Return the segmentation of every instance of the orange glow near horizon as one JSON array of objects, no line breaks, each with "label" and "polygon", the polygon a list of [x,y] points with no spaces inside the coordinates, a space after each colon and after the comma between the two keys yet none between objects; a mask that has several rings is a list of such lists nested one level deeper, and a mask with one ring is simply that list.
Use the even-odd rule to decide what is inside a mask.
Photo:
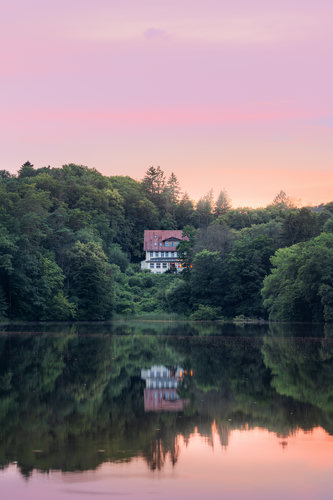
[{"label": "orange glow near horizon", "polygon": [[195,202],[213,187],[216,197],[221,189],[226,189],[234,206],[267,206],[281,189],[302,205],[316,205],[333,200],[333,101],[332,97],[333,73],[330,63],[333,44],[333,3],[326,0],[282,0],[278,3],[265,0],[205,0],[170,0],[166,2],[147,0],[98,0],[45,2],[12,0],[3,4],[2,46],[7,48],[1,56],[0,132],[2,141],[0,168],[15,173],[26,160],[38,167],[49,165],[57,167],[70,163],[86,165],[108,175],[127,175],[141,180],[148,167],[159,165],[166,173],[175,172],[184,190]]},{"label": "orange glow near horizon", "polygon": [[274,433],[262,428],[230,430],[228,447],[222,446],[220,439],[221,423],[213,423],[210,437],[201,436],[196,428],[186,441],[181,435],[176,438],[176,446],[180,448],[180,455],[174,467],[168,460],[161,470],[151,471],[143,458],[139,457],[124,463],[104,463],[94,471],[66,473],[52,472],[47,476],[35,472],[27,483],[23,480],[14,482],[18,472],[15,466],[11,466],[1,473],[3,498],[29,498],[70,499],[74,493],[93,499],[98,495],[112,494],[138,500],[142,500],[153,494],[161,500],[172,498],[185,498],[198,499],[204,496],[211,499],[217,499],[223,496],[229,498],[245,498],[265,500],[269,498],[273,500],[301,498],[307,499],[320,498],[329,498],[333,485],[333,465],[332,461],[333,437],[319,427],[309,431],[298,430],[292,435],[281,437]]}]

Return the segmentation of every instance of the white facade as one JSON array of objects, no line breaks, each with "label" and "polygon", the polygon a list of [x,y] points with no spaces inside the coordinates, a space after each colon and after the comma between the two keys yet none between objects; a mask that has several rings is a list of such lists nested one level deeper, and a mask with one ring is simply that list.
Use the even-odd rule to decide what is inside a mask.
[{"label": "white facade", "polygon": [[146,251],[146,256],[145,260],[141,262],[141,270],[147,269],[154,273],[162,273],[172,268],[178,273],[182,268],[181,264],[178,260],[178,253],[175,249],[171,251]]}]

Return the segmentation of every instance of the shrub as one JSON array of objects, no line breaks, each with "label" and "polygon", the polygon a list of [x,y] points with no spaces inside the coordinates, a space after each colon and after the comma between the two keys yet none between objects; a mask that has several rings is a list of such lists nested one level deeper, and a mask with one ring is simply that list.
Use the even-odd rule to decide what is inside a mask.
[{"label": "shrub", "polygon": [[218,319],[219,315],[220,312],[218,308],[200,304],[197,310],[193,312],[190,316],[191,321],[192,320],[199,321],[207,321],[214,320]]}]

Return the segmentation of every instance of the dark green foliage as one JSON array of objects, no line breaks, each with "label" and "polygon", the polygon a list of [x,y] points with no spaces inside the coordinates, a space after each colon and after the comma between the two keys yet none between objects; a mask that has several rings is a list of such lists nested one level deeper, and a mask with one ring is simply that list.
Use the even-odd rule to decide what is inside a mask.
[{"label": "dark green foliage", "polygon": [[196,321],[210,321],[218,319],[220,315],[220,310],[217,308],[212,307],[207,305],[204,305],[200,304],[197,310],[196,310],[190,315],[190,319]]},{"label": "dark green foliage", "polygon": [[120,268],[122,272],[125,272],[129,264],[129,260],[127,256],[122,250],[119,244],[113,244],[109,247],[108,254],[109,260],[112,264],[116,264]]},{"label": "dark green foliage", "polygon": [[147,196],[143,187],[140,183],[129,177],[116,176],[111,178],[112,185],[119,193],[123,199],[124,217],[119,233],[117,236],[117,242],[121,245],[122,249],[136,261],[140,260],[142,256],[142,243],[143,233],[145,229],[154,229],[159,228],[159,215],[157,207],[154,204]]},{"label": "dark green foliage", "polygon": [[296,243],[307,240],[318,235],[319,233],[319,228],[316,214],[307,208],[304,207],[299,210],[291,210],[283,222],[281,236],[281,240],[282,246],[290,246]]},{"label": "dark green foliage", "polygon": [[183,269],[184,267],[183,273],[187,274],[193,262],[194,254],[194,247],[196,239],[196,230],[192,225],[188,225],[183,227],[183,237],[186,238],[180,242],[177,248],[178,254],[183,264]]},{"label": "dark green foliage", "polygon": [[332,285],[333,281],[333,233],[322,233],[321,235],[304,243],[299,243],[287,248],[279,249],[272,258],[273,269],[271,274],[265,278],[262,292],[265,306],[268,310],[270,319],[275,320],[290,321],[332,321],[333,303]]},{"label": "dark green foliage", "polygon": [[195,211],[193,202],[190,200],[189,196],[185,193],[181,199],[177,204],[175,208],[175,216],[177,223],[177,228],[182,229],[189,225],[193,224],[195,217]]},{"label": "dark green foliage", "polygon": [[0,320],[6,317],[8,306],[3,288],[0,284]]},{"label": "dark green foliage", "polygon": [[224,292],[224,287],[223,272],[222,259],[219,252],[211,252],[207,250],[204,250],[196,255],[193,261],[193,268],[190,275],[191,297],[192,303],[195,305],[203,304],[204,305],[221,306],[222,299]]},{"label": "dark green foliage", "polygon": [[196,208],[196,212],[195,216],[196,222],[197,227],[206,227],[212,222],[214,218],[213,211],[213,192],[211,191],[198,201]]},{"label": "dark green foliage", "polygon": [[231,230],[227,227],[223,225],[217,224],[211,224],[209,227],[199,228],[195,236],[195,242],[193,246],[193,251],[195,255],[205,249],[213,252],[216,251],[220,252],[221,257],[225,257],[230,251],[233,245],[234,240],[235,236]]},{"label": "dark green foliage", "polygon": [[188,281],[180,278],[176,279],[173,279],[169,287],[166,289],[165,296],[167,307],[170,312],[175,312],[181,314],[188,314],[191,310],[190,304],[191,302],[191,289]]},{"label": "dark green foliage", "polygon": [[266,236],[262,236],[251,238],[245,233],[246,235],[236,240],[232,249],[226,260],[225,267],[226,292],[224,299],[224,312],[227,316],[231,317],[242,314],[248,317],[261,317],[265,316],[265,311],[262,304],[261,290],[263,280],[270,270],[270,258],[273,254],[275,249],[273,240]]},{"label": "dark green foliage", "polygon": [[105,254],[100,246],[93,242],[86,243],[76,242],[68,256],[69,275],[68,277],[70,294],[78,308],[78,318],[82,320],[101,320],[110,318],[112,311],[112,269]]},{"label": "dark green foliage", "polygon": [[333,217],[330,217],[324,224],[322,230],[323,228],[323,232],[332,232],[333,234]]},{"label": "dark green foliage", "polygon": [[[230,201],[225,191],[221,191],[215,203],[212,190],[195,205],[181,189],[175,173],[166,176],[161,167],[149,167],[142,182],[123,176],[106,177],[95,170],[79,165],[69,164],[59,168],[44,167],[36,169],[27,161],[15,176],[4,170],[0,170],[0,318],[27,320],[109,319],[112,314],[152,314],[171,313],[189,315],[202,306],[216,308],[225,316],[231,318],[242,315],[251,318],[265,316],[260,290],[265,277],[270,271],[269,257],[281,246],[288,246],[296,242],[310,242],[319,232],[332,234],[333,203],[297,210],[284,192],[279,193],[272,204],[265,208],[230,208]],[[281,307],[281,318],[332,321],[332,284],[328,278],[318,280],[315,262],[308,256],[309,265],[302,269],[308,288],[305,292],[287,284],[286,289],[292,290]],[[143,258],[143,233],[145,229],[174,229],[182,229],[189,240],[181,242],[177,250],[183,265],[183,272],[179,275],[170,274],[156,275],[140,271],[139,263]],[[288,271],[290,276],[296,275],[296,260]],[[282,260],[289,259],[288,251],[280,255]],[[326,269],[326,261],[318,267]]]}]

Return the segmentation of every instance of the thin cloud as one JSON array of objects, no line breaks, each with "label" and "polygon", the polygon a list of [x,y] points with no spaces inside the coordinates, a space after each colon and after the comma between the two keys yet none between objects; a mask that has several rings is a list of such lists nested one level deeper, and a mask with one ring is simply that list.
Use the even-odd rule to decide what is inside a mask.
[{"label": "thin cloud", "polygon": [[168,36],[166,32],[164,30],[155,28],[151,27],[153,28],[148,28],[143,34],[145,39],[150,40],[161,40],[168,38]]}]

